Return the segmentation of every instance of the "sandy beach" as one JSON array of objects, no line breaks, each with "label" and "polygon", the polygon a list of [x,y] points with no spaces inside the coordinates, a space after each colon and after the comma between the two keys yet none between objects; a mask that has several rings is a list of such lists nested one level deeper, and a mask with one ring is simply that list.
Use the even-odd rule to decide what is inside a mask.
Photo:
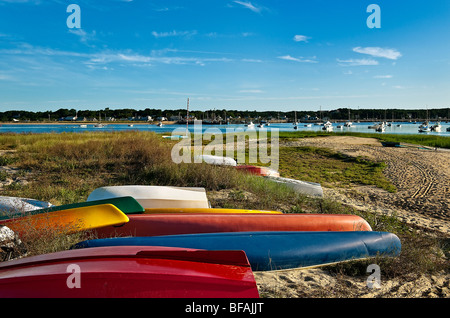
[{"label": "sandy beach", "polygon": [[[398,188],[394,194],[374,186],[354,185],[350,187],[323,187],[325,197],[357,209],[379,214],[394,215],[410,226],[423,233],[432,237],[438,235],[450,243],[450,151],[442,149],[426,149],[413,144],[403,147],[383,147],[377,139],[343,136],[331,136],[327,137],[303,138],[292,140],[280,140],[280,147],[291,147],[310,146],[328,148],[355,157],[359,156],[387,163],[383,174]],[[422,274],[405,280],[405,277],[388,279],[381,278],[381,289],[372,289],[366,286],[369,273],[358,277],[332,273],[321,267],[317,268],[254,273],[261,297],[300,298],[298,297],[317,298],[347,297],[358,298],[446,298],[450,297],[450,275],[443,272],[428,275]],[[0,182],[0,187],[6,186],[12,183],[25,184],[31,182],[29,174],[20,173],[20,169],[6,165],[0,168],[0,172],[6,173],[9,177]],[[228,189],[216,192],[217,199],[221,195],[228,198]],[[0,154],[13,153],[17,150],[2,150]],[[213,194],[207,193],[210,200]]]},{"label": "sandy beach", "polygon": [[[395,194],[372,186],[358,186],[350,188],[324,188],[324,196],[361,210],[366,210],[382,214],[395,215],[403,221],[419,230],[431,234],[438,233],[450,238],[450,151],[442,149],[430,150],[413,145],[405,147],[383,147],[377,139],[340,136],[309,138],[281,142],[280,146],[288,147],[309,146],[329,148],[351,156],[362,156],[376,161],[380,160],[386,162],[385,176],[398,188]],[[335,276],[320,268],[314,269],[303,269],[275,272],[259,272],[255,274],[260,291],[277,297],[378,297],[389,298],[393,297],[418,298],[450,297],[450,275],[443,273],[439,275],[423,275],[410,281],[392,279],[381,282],[381,289],[368,289],[366,281],[368,276],[360,277]]]}]

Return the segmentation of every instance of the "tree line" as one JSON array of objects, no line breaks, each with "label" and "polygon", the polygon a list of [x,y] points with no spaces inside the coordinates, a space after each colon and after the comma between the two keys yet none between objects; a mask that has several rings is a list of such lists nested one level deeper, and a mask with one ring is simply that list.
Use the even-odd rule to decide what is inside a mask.
[{"label": "tree line", "polygon": [[[194,117],[201,120],[215,120],[219,119],[223,120],[226,118],[237,119],[286,120],[284,119],[292,120],[296,117],[299,122],[308,117],[312,119],[343,120],[398,120],[421,120],[425,119],[436,120],[450,120],[450,108],[426,109],[362,109],[340,108],[334,110],[325,110],[307,111],[303,110],[281,111],[234,110],[218,109],[213,109],[204,111],[194,110],[189,111],[190,118]],[[61,108],[55,111],[34,111],[13,110],[0,112],[0,121],[6,122],[14,120],[25,121],[57,121],[70,116],[81,118],[91,118],[104,119],[108,117],[112,117],[118,120],[150,116],[154,119],[160,117],[185,119],[187,113],[187,109],[182,109],[166,110],[153,108],[137,109],[123,108],[125,109],[113,109],[107,108],[99,110],[81,110]]]}]

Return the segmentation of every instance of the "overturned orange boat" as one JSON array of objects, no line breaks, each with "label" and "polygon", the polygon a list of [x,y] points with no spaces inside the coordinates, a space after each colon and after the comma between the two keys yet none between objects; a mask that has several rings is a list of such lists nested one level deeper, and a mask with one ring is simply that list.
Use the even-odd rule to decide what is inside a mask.
[{"label": "overturned orange boat", "polygon": [[167,214],[141,214],[129,215],[129,222],[119,226],[110,226],[94,229],[100,238],[104,238],[118,236],[155,236],[185,234],[229,232],[275,231],[372,231],[368,222],[359,216],[347,214],[193,214],[182,214],[171,213]]}]

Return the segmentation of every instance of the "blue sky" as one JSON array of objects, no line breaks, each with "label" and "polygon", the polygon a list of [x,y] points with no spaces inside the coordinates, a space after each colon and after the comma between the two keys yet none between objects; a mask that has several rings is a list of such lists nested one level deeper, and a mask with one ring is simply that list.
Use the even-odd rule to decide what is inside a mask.
[{"label": "blue sky", "polygon": [[[47,0],[0,0],[0,111],[15,109],[41,111],[63,108],[87,109],[120,108],[154,108],[173,109],[184,108],[189,97],[191,109],[305,110],[334,109],[339,107],[364,108],[441,108],[450,107],[450,0],[419,1],[391,0],[302,1],[284,0],[183,0],[166,1],[132,0]],[[370,4],[380,5],[381,28],[368,28],[366,21],[370,14],[366,10]],[[71,13],[66,11],[68,4],[76,4],[80,6],[81,28],[69,28],[66,21]]]}]

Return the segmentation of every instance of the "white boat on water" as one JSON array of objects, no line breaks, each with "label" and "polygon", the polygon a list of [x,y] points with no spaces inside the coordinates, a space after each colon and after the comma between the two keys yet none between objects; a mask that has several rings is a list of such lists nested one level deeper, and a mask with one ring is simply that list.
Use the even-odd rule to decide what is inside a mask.
[{"label": "white boat on water", "polygon": [[375,129],[375,131],[380,132],[385,132],[386,126],[384,122],[380,123]]},{"label": "white boat on water", "polygon": [[79,128],[87,128],[87,125],[85,124],[81,124],[80,123]]},{"label": "white boat on water", "polygon": [[244,125],[249,128],[254,128],[255,125],[254,124],[251,120],[250,122]]},{"label": "white boat on water", "polygon": [[157,125],[158,127],[162,127],[163,125],[162,121],[161,123],[160,121]]},{"label": "white boat on water", "polygon": [[305,124],[304,126],[308,128],[311,128],[312,126],[312,124]]},{"label": "white boat on water", "polygon": [[431,126],[431,131],[440,132],[441,132],[442,128],[441,124],[439,123],[441,122],[437,122],[435,125]]},{"label": "white boat on water", "polygon": [[431,128],[428,121],[427,121],[423,123],[419,126],[419,130],[418,131],[422,133],[427,132],[431,132]]},{"label": "white boat on water", "polygon": [[352,127],[352,122],[348,121],[343,125],[346,127]]},{"label": "white boat on water", "polygon": [[331,122],[327,121],[322,128],[322,130],[324,130],[328,132],[333,131],[333,127]]},{"label": "white boat on water", "polygon": [[100,123],[96,123],[98,124],[94,124],[94,128],[103,128],[107,125]]},{"label": "white boat on water", "polygon": [[309,182],[293,179],[281,177],[269,176],[265,177],[275,182],[281,183],[286,185],[292,188],[296,191],[302,194],[310,196],[323,197],[323,190],[320,184],[318,183]]},{"label": "white boat on water", "polygon": [[209,208],[210,206],[204,188],[161,186],[133,185],[125,185],[123,186],[110,186],[98,188],[91,192],[88,197],[87,201],[101,200],[106,199],[120,197],[130,196],[137,200],[144,208]]}]

